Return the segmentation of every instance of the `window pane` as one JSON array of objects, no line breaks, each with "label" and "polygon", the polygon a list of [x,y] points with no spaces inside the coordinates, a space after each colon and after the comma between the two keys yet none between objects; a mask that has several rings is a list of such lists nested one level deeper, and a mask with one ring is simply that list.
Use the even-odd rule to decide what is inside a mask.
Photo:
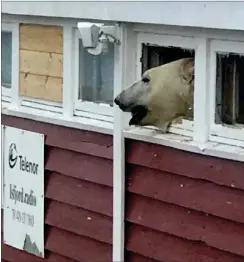
[{"label": "window pane", "polygon": [[216,76],[217,74],[216,83],[216,113],[215,120],[217,124],[223,123],[231,125],[238,124],[244,124],[244,94],[243,90],[244,80],[244,57],[240,56],[237,54],[217,54],[217,69]]},{"label": "window pane", "polygon": [[1,35],[1,75],[2,73],[1,85],[5,87],[10,88],[11,86],[11,81],[12,63],[12,33],[10,32],[3,32],[2,30]]},{"label": "window pane", "polygon": [[98,103],[100,102],[112,104],[113,98],[114,69],[114,44],[109,42],[108,47],[108,53],[97,55],[91,55],[84,47],[83,49],[82,40],[79,40],[79,68],[80,88],[79,99],[86,101],[92,101]]}]

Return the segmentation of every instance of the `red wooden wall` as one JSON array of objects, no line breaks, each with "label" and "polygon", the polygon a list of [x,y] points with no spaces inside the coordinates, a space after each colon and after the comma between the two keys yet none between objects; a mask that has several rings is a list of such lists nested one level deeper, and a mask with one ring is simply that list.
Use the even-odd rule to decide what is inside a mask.
[{"label": "red wooden wall", "polygon": [[[232,161],[190,153],[166,147],[126,139],[126,213],[125,262],[244,262],[244,163]],[[113,149],[111,136],[41,123],[29,120],[6,116],[2,116],[2,124],[45,134],[45,172],[45,247],[47,259],[43,260],[2,244],[2,261],[21,262],[75,262],[112,262],[112,155]]]},{"label": "red wooden wall", "polygon": [[209,157],[152,144],[127,140],[126,151],[127,177],[126,211],[126,248],[128,252],[126,262],[204,262],[244,262],[244,163]]},{"label": "red wooden wall", "polygon": [[5,245],[2,242],[2,261],[17,262],[72,262],[76,261],[93,262],[107,262],[112,261],[112,163],[112,157],[113,149],[111,136],[52,125],[19,118],[6,116],[2,115],[2,124],[45,134],[45,206],[45,245],[46,259],[41,259]]}]

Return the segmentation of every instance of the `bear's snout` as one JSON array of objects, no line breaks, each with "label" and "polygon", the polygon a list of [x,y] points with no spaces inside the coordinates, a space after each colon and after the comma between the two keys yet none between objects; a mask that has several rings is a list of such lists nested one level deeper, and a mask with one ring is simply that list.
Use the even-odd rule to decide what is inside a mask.
[{"label": "bear's snout", "polygon": [[123,104],[118,96],[114,99],[114,103],[119,106],[119,107],[122,111],[126,110],[127,106],[126,108],[126,105]]},{"label": "bear's snout", "polygon": [[120,102],[119,98],[117,96],[114,100],[114,103],[119,106]]},{"label": "bear's snout", "polygon": [[130,112],[132,107],[133,107],[133,103],[131,101],[127,101],[127,99],[125,99],[125,96],[123,91],[122,93],[117,96],[114,100],[114,103],[119,106],[120,109],[125,112]]}]

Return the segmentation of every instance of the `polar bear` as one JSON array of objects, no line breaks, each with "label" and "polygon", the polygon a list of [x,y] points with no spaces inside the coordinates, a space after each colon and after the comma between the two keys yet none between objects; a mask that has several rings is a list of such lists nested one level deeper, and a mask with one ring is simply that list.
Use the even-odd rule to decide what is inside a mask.
[{"label": "polar bear", "polygon": [[143,74],[142,78],[121,92],[114,100],[115,104],[119,106],[122,111],[127,112],[131,112],[132,116],[131,120],[129,121],[129,125],[145,126],[149,125],[157,127],[164,133],[166,133],[171,124],[179,122],[186,116],[191,117],[193,116],[194,75],[194,58],[183,58],[148,70]]}]

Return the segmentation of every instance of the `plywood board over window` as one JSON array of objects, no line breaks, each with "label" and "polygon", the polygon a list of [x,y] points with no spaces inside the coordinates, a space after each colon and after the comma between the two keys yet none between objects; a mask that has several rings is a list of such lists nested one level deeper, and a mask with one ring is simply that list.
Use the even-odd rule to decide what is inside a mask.
[{"label": "plywood board over window", "polygon": [[34,98],[57,102],[62,102],[63,71],[63,31],[62,27],[30,24],[21,24],[20,29],[20,95],[25,97]]}]

